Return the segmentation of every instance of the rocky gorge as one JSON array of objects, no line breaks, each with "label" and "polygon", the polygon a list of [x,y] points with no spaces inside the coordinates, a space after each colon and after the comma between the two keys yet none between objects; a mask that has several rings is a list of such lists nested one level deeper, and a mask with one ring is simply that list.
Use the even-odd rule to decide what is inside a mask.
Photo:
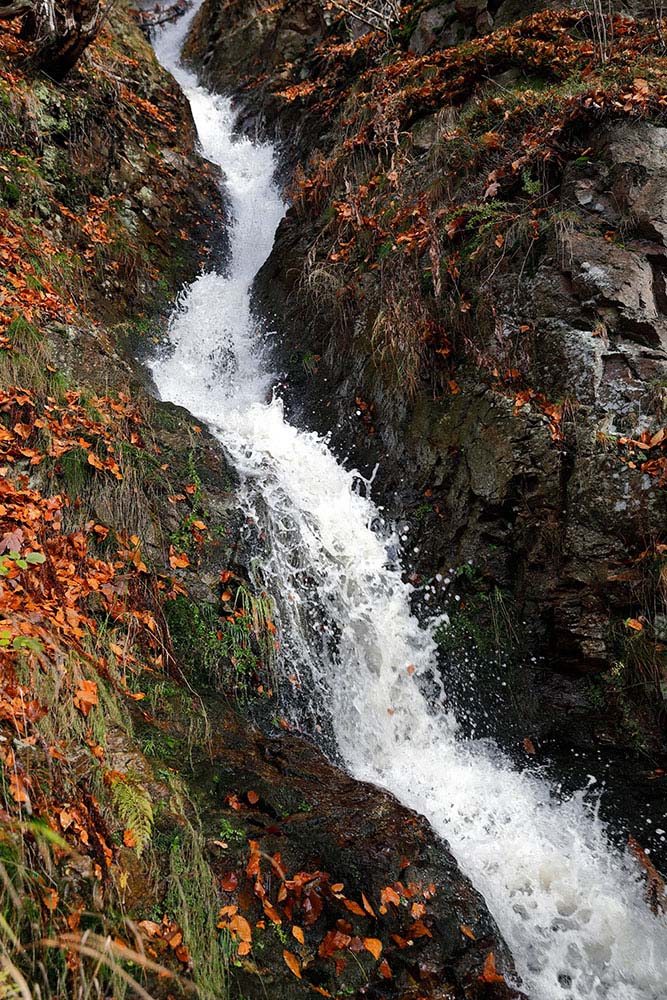
[{"label": "rocky gorge", "polygon": [[415,572],[425,581],[457,572],[467,608],[453,613],[464,632],[482,619],[490,629],[500,601],[511,620],[499,640],[548,660],[514,680],[531,731],[547,740],[575,730],[582,745],[613,743],[664,750],[663,463],[664,314],[662,310],[664,145],[660,108],[659,38],[646,9],[619,5],[614,46],[603,53],[594,18],[561,5],[455,4],[410,7],[387,39],[369,12],[352,26],[310,4],[288,4],[258,13],[250,5],[209,3],[197,18],[187,51],[206,79],[224,90],[243,80],[239,106],[248,123],[285,138],[285,169],[297,172],[293,203],[255,288],[258,308],[278,327],[288,403],[308,425],[333,434],[334,445],[368,474],[378,464],[375,483],[394,517],[408,519]]},{"label": "rocky gorge", "polygon": [[[273,642],[270,605],[248,578],[250,559],[236,494],[237,478],[217,441],[188,412],[157,400],[141,363],[161,335],[167,308],[182,283],[229,254],[218,173],[198,155],[188,105],[152,55],[134,12],[120,8],[66,84],[55,84],[33,69],[30,44],[10,29],[1,36],[3,224],[2,403],[2,637],[1,988],[4,996],[173,996],[195,992],[202,997],[373,993],[386,996],[449,990],[451,996],[513,997],[511,959],[482,900],[424,821],[378,789],[348,779],[278,718],[269,667]],[[264,735],[248,716],[264,718]]]},{"label": "rocky gorge", "polygon": [[[2,722],[2,986],[9,996],[177,996],[236,997],[519,998],[523,986],[490,906],[436,828],[389,793],[344,771],[344,747],[324,757],[286,709],[290,686],[300,687],[281,610],[295,581],[270,577],[263,528],[222,428],[160,399],[141,361],[171,338],[189,300],[168,317],[178,290],[200,273],[233,274],[235,226],[230,177],[202,157],[185,97],[156,61],[138,27],[157,18],[118,8],[65,85],[43,78],[18,32],[3,35],[3,349]],[[329,435],[332,448],[370,480],[388,521],[399,523],[415,621],[438,611],[439,669],[465,735],[498,738],[525,766],[572,749],[608,753],[625,792],[613,806],[621,839],[633,833],[634,876],[647,898],[630,941],[651,938],[642,921],[664,910],[659,840],[636,814],[640,804],[654,824],[664,802],[664,555],[665,171],[661,24],[654,11],[620,8],[613,20],[560,5],[464,2],[402,8],[332,8],[299,0],[270,6],[204,1],[185,40],[185,61],[213,91],[235,94],[243,132],[277,140],[289,209],[253,288],[254,309],[267,329],[285,408],[295,425]],[[573,953],[571,970],[558,967],[554,988],[582,990]]]}]

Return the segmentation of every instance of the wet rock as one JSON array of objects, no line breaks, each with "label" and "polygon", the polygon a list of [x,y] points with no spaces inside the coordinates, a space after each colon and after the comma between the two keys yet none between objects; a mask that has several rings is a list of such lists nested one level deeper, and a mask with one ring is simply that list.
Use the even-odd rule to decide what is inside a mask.
[{"label": "wet rock", "polygon": [[326,30],[326,24],[321,8],[304,0],[285,6],[273,5],[258,13],[253,10],[240,17],[238,10],[213,0],[206,0],[196,18],[184,48],[184,57],[196,62],[204,79],[221,91],[238,90],[239,82],[253,73],[261,63],[264,72],[269,73],[284,62],[292,62],[305,58],[323,38]]},{"label": "wet rock", "polygon": [[154,192],[146,186],[140,188],[137,194],[137,200],[147,208],[155,208],[159,203]]},{"label": "wet rock", "polygon": [[[282,902],[293,907],[291,922],[302,925],[306,942],[302,949],[291,936],[286,946],[270,930],[253,932],[262,947],[233,973],[244,997],[260,1000],[268,986],[273,995],[289,998],[303,996],[309,986],[364,995],[380,991],[385,998],[406,997],[414,987],[424,1000],[451,995],[477,1000],[509,1000],[523,995],[504,982],[486,983],[482,977],[485,960],[493,952],[498,970],[512,981],[512,962],[481,897],[461,874],[445,843],[436,838],[426,822],[379,788],[353,780],[327,761],[313,746],[292,733],[266,737],[218,703],[208,706],[212,737],[205,754],[195,761],[194,785],[200,788],[204,829],[209,832],[211,865],[222,880],[232,872],[231,886],[239,879],[227,901],[236,903],[253,925],[264,913],[252,881],[245,877],[249,848],[226,839],[226,847],[219,847],[221,829],[237,828],[257,843],[270,901],[275,905],[289,935],[289,925],[271,871],[270,859],[277,850],[287,880],[307,871],[315,888],[313,920],[299,903]],[[354,940],[367,937],[379,940],[391,977],[366,950],[351,952],[345,945],[330,958],[319,950],[326,934],[337,929]],[[304,982],[299,983],[281,960],[283,946],[298,954]],[[395,886],[407,893],[405,905],[382,902],[382,891]],[[334,884],[352,907],[317,885],[318,874],[322,886]]]},{"label": "wet rock", "polygon": [[440,130],[440,115],[432,115],[416,123],[412,131],[412,142],[415,149],[421,152],[428,151],[436,141]]},{"label": "wet rock", "polygon": [[502,89],[507,89],[518,80],[521,78],[521,73],[517,68],[513,67],[493,77],[493,82]]}]

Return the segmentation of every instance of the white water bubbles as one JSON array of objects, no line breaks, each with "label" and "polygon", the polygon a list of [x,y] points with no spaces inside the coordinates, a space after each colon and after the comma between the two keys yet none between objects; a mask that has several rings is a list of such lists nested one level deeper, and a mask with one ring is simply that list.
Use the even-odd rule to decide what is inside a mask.
[{"label": "white water bubbles", "polygon": [[263,361],[264,341],[251,313],[250,289],[253,278],[271,250],[276,229],[284,214],[284,204],[274,183],[276,160],[273,145],[253,142],[246,136],[237,134],[231,99],[212,93],[199,85],[194,75],[180,63],[180,48],[198,8],[196,4],[178,23],[158,33],[154,46],[159,60],[173,73],[190,103],[203,155],[223,170],[225,191],[231,216],[231,257],[226,274],[204,273],[185,291],[174,313],[169,328],[169,348],[151,367],[162,396],[186,407],[211,424],[216,424],[224,413],[239,412],[266,397],[273,379]]},{"label": "white water bubbles", "polygon": [[436,673],[433,629],[423,627],[410,610],[413,591],[395,563],[401,540],[378,529],[379,511],[358,489],[358,477],[338,463],[323,439],[288,424],[280,400],[267,400],[272,380],[250,308],[251,280],[269,253],[284,208],[273,182],[275,163],[273,147],[235,135],[231,101],[207,92],[177,61],[192,12],[158,36],[156,51],[189,96],[205,155],[222,167],[233,219],[229,273],[203,275],[186,291],[170,326],[171,349],[151,366],[161,396],[185,406],[214,429],[242,477],[241,500],[263,535],[262,582],[278,600],[282,669],[301,684],[293,709],[296,720],[316,733],[324,719],[339,756],[354,776],[381,784],[430,821],[484,897],[512,951],[525,991],[535,1000],[664,1000],[667,993],[667,925],[649,913],[634,861],[611,846],[603,826],[582,793],[564,802],[539,774],[517,771],[491,741],[464,739],[447,707],[446,690]]}]

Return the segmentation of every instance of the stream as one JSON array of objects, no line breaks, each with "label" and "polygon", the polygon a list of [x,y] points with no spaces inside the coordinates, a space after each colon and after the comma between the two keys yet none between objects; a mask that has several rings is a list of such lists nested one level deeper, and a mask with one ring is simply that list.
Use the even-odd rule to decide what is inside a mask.
[{"label": "stream", "polygon": [[370,497],[370,485],[337,461],[323,438],[287,423],[280,400],[272,396],[273,376],[267,339],[251,313],[251,289],[254,276],[271,251],[274,235],[285,209],[274,181],[277,163],[274,147],[235,134],[231,99],[208,92],[180,62],[180,51],[196,8],[155,38],[157,57],[172,72],[191,103],[203,154],[222,168],[231,215],[231,256],[226,273],[205,272],[184,292],[171,318],[168,347],[151,365],[160,396],[188,408],[218,436],[241,478],[241,504],[263,536],[257,584],[276,598],[280,643],[278,671],[293,696],[286,708],[296,726],[314,739],[355,777],[381,786],[428,819],[435,831],[448,841],[460,866],[484,898],[514,956],[523,989],[534,1000],[664,1000],[667,990],[667,923],[649,912],[636,862],[612,845],[586,788],[564,800],[538,773],[517,770],[492,741],[464,739],[446,702],[446,687],[436,670],[435,626],[423,627],[411,611],[412,587],[403,580],[398,539]]}]

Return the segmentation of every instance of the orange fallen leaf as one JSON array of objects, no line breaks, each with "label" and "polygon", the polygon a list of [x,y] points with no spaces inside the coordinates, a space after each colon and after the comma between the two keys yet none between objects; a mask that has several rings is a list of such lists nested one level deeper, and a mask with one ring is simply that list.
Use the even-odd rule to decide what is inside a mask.
[{"label": "orange fallen leaf", "polygon": [[476,940],[475,935],[472,930],[469,926],[465,924],[461,924],[460,927],[461,932],[467,937],[472,940]]},{"label": "orange fallen leaf", "polygon": [[138,925],[149,937],[154,937],[161,934],[161,925],[151,920],[141,920]]},{"label": "orange fallen leaf", "polygon": [[398,893],[391,887],[385,887],[381,892],[381,899],[383,903],[390,902],[399,907],[401,901]]},{"label": "orange fallen leaf", "polygon": [[409,934],[411,938],[432,937],[432,933],[421,920],[415,920],[409,929]]},{"label": "orange fallen leaf", "polygon": [[172,544],[169,551],[169,561],[172,568],[187,568],[190,564],[189,557],[184,553],[177,553]]},{"label": "orange fallen leaf", "polygon": [[190,961],[190,955],[188,950],[185,945],[179,945],[175,950],[175,957],[182,963],[187,965]]},{"label": "orange fallen leaf", "polygon": [[75,706],[84,716],[88,716],[92,707],[98,705],[98,691],[96,682],[89,680],[83,679],[75,694],[73,701]]},{"label": "orange fallen leaf", "polygon": [[397,944],[400,949],[404,949],[413,943],[407,939],[393,932],[391,935],[392,940]]},{"label": "orange fallen leaf", "polygon": [[497,973],[495,965],[495,957],[493,952],[490,952],[485,960],[483,970],[478,978],[479,980],[487,983],[500,982],[504,982],[504,976]]},{"label": "orange fallen leaf", "polygon": [[256,805],[259,800],[259,796],[257,792],[253,790],[249,790],[247,796],[248,802],[252,805]]},{"label": "orange fallen leaf", "polygon": [[305,942],[304,933],[301,927],[294,925],[291,932],[294,938],[303,946]]},{"label": "orange fallen leaf", "polygon": [[241,941],[251,942],[252,938],[252,931],[249,923],[244,917],[237,913],[229,920],[229,929],[237,935]]},{"label": "orange fallen leaf", "polygon": [[343,903],[346,908],[351,912],[356,915],[362,916],[362,917],[366,916],[365,912],[359,904],[352,900],[346,899],[342,899]]},{"label": "orange fallen leaf", "polygon": [[379,967],[379,971],[382,977],[386,979],[392,978],[392,973],[390,967],[388,963],[385,958]]},{"label": "orange fallen leaf", "polygon": [[264,897],[262,900],[263,908],[265,913],[273,923],[280,925],[282,923],[282,919],[280,915],[268,898]]},{"label": "orange fallen leaf", "polygon": [[381,940],[376,938],[363,938],[363,944],[365,949],[371,953],[376,960],[379,960],[383,946]]},{"label": "orange fallen leaf", "polygon": [[52,912],[56,910],[59,900],[59,895],[57,891],[51,887],[47,887],[44,891],[42,896],[44,904],[48,910]]},{"label": "orange fallen leaf", "polygon": [[286,964],[290,970],[297,978],[302,979],[301,971],[298,959],[295,955],[285,949],[283,951],[283,957]]},{"label": "orange fallen leaf", "polygon": [[30,797],[29,797],[26,785],[20,774],[12,773],[9,780],[10,791],[14,800],[17,804],[25,804],[30,805]]},{"label": "orange fallen leaf", "polygon": [[340,930],[330,930],[325,936],[319,946],[318,951],[319,957],[326,958],[332,957],[335,951],[345,949],[349,946],[352,939],[350,935]]},{"label": "orange fallen leaf", "polygon": [[133,848],[137,846],[137,843],[135,835],[132,829],[126,829],[123,833],[123,841],[126,847]]}]

